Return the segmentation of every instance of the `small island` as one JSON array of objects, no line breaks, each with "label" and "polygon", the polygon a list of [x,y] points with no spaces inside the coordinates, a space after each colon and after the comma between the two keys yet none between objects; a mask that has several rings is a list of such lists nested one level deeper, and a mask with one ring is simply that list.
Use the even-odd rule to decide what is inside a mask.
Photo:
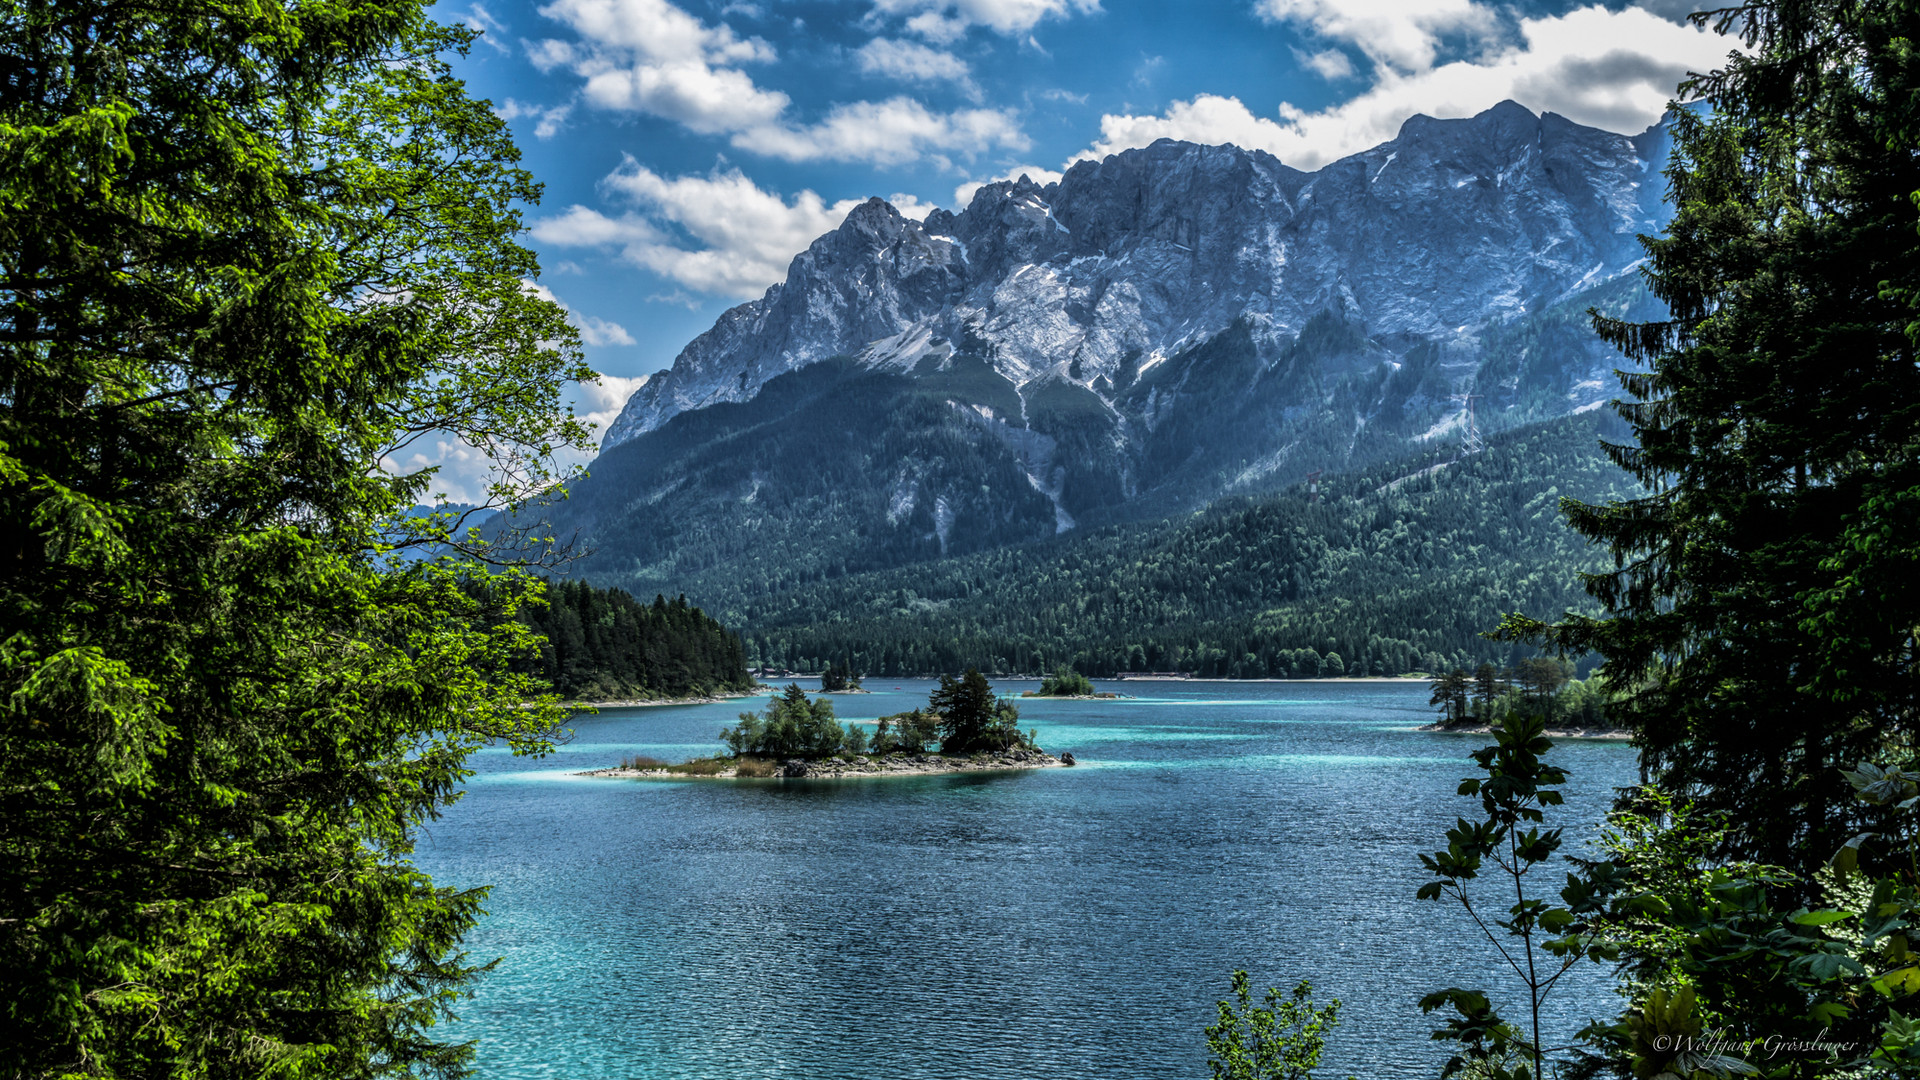
[{"label": "small island", "polygon": [[1088,676],[1063,666],[1044,678],[1038,690],[1025,692],[1020,696],[1028,698],[1045,697],[1075,699],[1120,699],[1123,695],[1111,692],[1096,692]]},{"label": "small island", "polygon": [[645,757],[626,757],[618,766],[581,773],[591,777],[650,779],[704,778],[715,779],[825,778],[1025,769],[1075,765],[1071,753],[1055,758],[1039,748],[1034,731],[1020,732],[1015,704],[996,696],[986,678],[974,669],[961,678],[943,676],[925,708],[879,718],[871,736],[863,726],[838,722],[826,696],[810,698],[798,684],[792,684],[762,712],[740,713],[739,723],[719,733],[727,752],[678,764]]},{"label": "small island", "polygon": [[1431,704],[1441,709],[1441,720],[1416,730],[1460,734],[1489,734],[1514,717],[1539,717],[1546,726],[1545,733],[1549,738],[1623,740],[1632,736],[1606,714],[1617,693],[1606,681],[1604,671],[1597,671],[1586,681],[1575,679],[1572,666],[1564,660],[1550,657],[1524,658],[1511,670],[1483,663],[1473,675],[1459,669],[1430,677]]}]

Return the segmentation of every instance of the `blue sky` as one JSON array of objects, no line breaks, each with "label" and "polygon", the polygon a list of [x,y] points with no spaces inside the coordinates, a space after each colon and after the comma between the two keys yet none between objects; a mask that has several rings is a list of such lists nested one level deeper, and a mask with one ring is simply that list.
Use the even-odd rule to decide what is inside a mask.
[{"label": "blue sky", "polygon": [[1611,130],[1636,133],[1651,124],[1685,72],[1717,66],[1732,43],[1684,24],[1690,4],[1667,0],[1594,4],[1468,0],[525,0],[441,0],[435,15],[485,32],[455,70],[510,123],[528,165],[547,187],[526,237],[543,258],[542,286],[571,310],[604,385],[583,389],[579,407],[604,422],[646,374],[669,366],[681,347],[726,309],[780,281],[788,260],[862,198],[880,194],[911,215],[963,202],[973,184],[1026,171],[1044,183],[1072,161],[1170,137],[1262,148],[1305,170],[1390,139],[1408,115],[1469,116],[1506,98]]}]

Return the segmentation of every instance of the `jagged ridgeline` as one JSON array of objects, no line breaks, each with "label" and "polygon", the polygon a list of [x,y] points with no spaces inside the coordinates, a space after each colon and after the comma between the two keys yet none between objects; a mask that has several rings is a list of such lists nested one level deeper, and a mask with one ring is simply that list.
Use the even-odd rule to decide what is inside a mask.
[{"label": "jagged ridgeline", "polygon": [[1314,472],[1360,472],[1465,441],[1591,408],[1610,396],[1618,357],[1590,332],[1588,309],[1634,318],[1653,313],[1637,274],[1638,235],[1660,229],[1664,129],[1628,138],[1506,103],[1468,120],[1410,119],[1395,140],[1308,174],[1261,152],[1167,141],[1073,166],[1058,183],[1006,182],[984,186],[965,210],[910,221],[880,199],[862,205],[794,260],[783,283],[726,313],[629,401],[586,480],[553,510],[553,527],[594,551],[583,571],[596,582],[716,602],[708,587],[772,596],[842,576],[929,563],[1194,511],[1219,500],[1290,489]]},{"label": "jagged ridgeline", "polygon": [[621,588],[600,589],[580,580],[549,581],[547,607],[528,606],[521,613],[521,619],[546,637],[537,665],[562,696],[582,700],[642,700],[685,697],[751,689],[755,682],[746,669],[741,638],[681,596],[671,600],[657,594],[652,604],[643,604]]},{"label": "jagged ridgeline", "polygon": [[1548,616],[1588,605],[1577,574],[1599,569],[1604,557],[1563,524],[1556,508],[1562,495],[1589,501],[1634,494],[1630,479],[1604,456],[1599,439],[1626,436],[1613,414],[1592,412],[1495,434],[1481,453],[1461,457],[1454,447],[1320,480],[1314,493],[1301,486],[1277,494],[1221,500],[1202,512],[1162,521],[1120,525],[913,566],[769,588],[773,580],[719,572],[696,580],[700,594],[731,624],[745,628],[749,660],[809,670],[845,656],[868,674],[905,675],[965,669],[1043,673],[1067,663],[1092,674],[1168,669],[1221,678],[1388,675],[1517,661],[1525,653],[1480,637],[1509,611]]}]

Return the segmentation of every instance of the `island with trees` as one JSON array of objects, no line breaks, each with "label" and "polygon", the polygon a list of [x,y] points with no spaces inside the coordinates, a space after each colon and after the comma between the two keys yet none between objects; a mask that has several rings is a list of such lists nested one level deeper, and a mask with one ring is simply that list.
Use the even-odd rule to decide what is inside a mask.
[{"label": "island with trees", "polygon": [[1583,680],[1575,678],[1572,664],[1558,657],[1541,656],[1524,659],[1510,669],[1482,663],[1471,675],[1461,668],[1432,676],[1429,682],[1432,693],[1429,703],[1440,710],[1442,719],[1419,730],[1483,735],[1521,718],[1538,719],[1549,737],[1625,739],[1630,733],[1608,718],[1607,707],[1617,696],[1602,670]]},{"label": "island with trees", "polygon": [[1088,676],[1063,666],[1044,678],[1039,690],[1023,692],[1022,697],[1046,697],[1076,699],[1117,699],[1123,696],[1117,693],[1096,691]]},{"label": "island with trees", "polygon": [[1075,764],[1070,753],[1056,758],[1038,747],[1036,732],[1019,730],[1017,706],[995,695],[987,679],[975,669],[961,677],[943,676],[923,708],[879,718],[871,734],[862,724],[840,722],[825,694],[810,699],[798,684],[791,684],[761,712],[741,712],[738,723],[719,732],[724,753],[677,764],[646,757],[627,757],[617,766],[581,774],[596,777],[653,778],[797,779],[1026,769]]}]

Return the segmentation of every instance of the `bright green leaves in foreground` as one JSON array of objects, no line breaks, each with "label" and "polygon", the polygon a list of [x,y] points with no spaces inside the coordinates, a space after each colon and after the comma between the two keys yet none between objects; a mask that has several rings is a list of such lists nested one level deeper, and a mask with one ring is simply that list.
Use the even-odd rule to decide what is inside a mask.
[{"label": "bright green leaves in foreground", "polygon": [[[1461,1045],[1445,1073],[1501,1080],[1528,1080],[1549,1075],[1711,1078],[1751,1075],[1803,1078],[1920,1075],[1920,960],[1909,937],[1920,915],[1920,895],[1909,872],[1874,878],[1853,869],[1860,845],[1888,848],[1879,859],[1912,865],[1920,810],[1909,774],[1870,766],[1848,771],[1865,804],[1882,810],[1883,828],[1857,838],[1829,868],[1802,882],[1780,868],[1727,862],[1725,821],[1652,788],[1632,793],[1610,817],[1595,859],[1574,859],[1557,896],[1529,884],[1529,875],[1556,856],[1561,834],[1541,829],[1560,771],[1540,760],[1549,746],[1534,728],[1498,732],[1499,742],[1474,754],[1486,777],[1464,780],[1460,794],[1480,798],[1485,820],[1460,822],[1448,834],[1448,848],[1421,859],[1435,880],[1419,889],[1421,898],[1458,900],[1511,968],[1525,1016],[1509,1018],[1496,991],[1450,988],[1425,996],[1421,1008],[1447,1016],[1433,1038]],[[1617,1020],[1589,1025],[1565,1045],[1551,1046],[1540,1020],[1540,1006],[1565,972],[1582,959],[1607,965],[1619,974],[1626,1007]],[[1513,900],[1503,913],[1489,911],[1484,878]]]},{"label": "bright green leaves in foreground", "polygon": [[1232,974],[1232,999],[1217,1002],[1218,1020],[1206,1029],[1212,1080],[1312,1080],[1312,1070],[1317,1068],[1328,1032],[1338,1025],[1339,999],[1319,1008],[1313,1004],[1311,983],[1303,981],[1286,997],[1276,988],[1267,988],[1262,1005],[1253,1003],[1249,974],[1242,969]]},{"label": "bright green leaves in foreground", "polygon": [[413,830],[456,796],[466,754],[491,739],[535,753],[560,715],[526,668],[536,640],[514,614],[541,598],[537,582],[511,573],[485,579],[440,562],[388,565],[392,548],[471,542],[406,509],[429,497],[441,442],[478,448],[501,468],[485,501],[503,505],[545,492],[558,448],[585,445],[586,432],[559,403],[559,382],[585,376],[560,309],[529,291],[534,257],[514,242],[520,205],[538,194],[499,122],[436,58],[468,35],[429,24],[417,1],[127,5],[65,0],[8,4],[0,29],[9,76],[0,82],[0,528],[7,570],[0,578],[0,984],[10,1077],[343,1077],[461,1072],[467,1049],[435,1040],[432,1028],[475,970],[457,949],[482,897],[438,888],[408,863]]}]

